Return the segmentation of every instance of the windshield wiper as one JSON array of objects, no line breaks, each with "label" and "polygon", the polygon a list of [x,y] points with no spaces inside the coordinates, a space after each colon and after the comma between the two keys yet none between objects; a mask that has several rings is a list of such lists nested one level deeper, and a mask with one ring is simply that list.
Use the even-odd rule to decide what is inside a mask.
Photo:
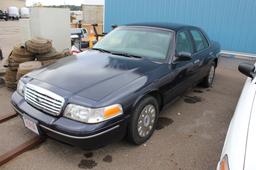
[{"label": "windshield wiper", "polygon": [[90,49],[95,50],[105,53],[111,53],[113,52],[100,48],[92,48]]},{"label": "windshield wiper", "polygon": [[119,55],[132,58],[142,58],[144,57],[132,54],[121,52],[112,52],[112,54],[117,55]]},{"label": "windshield wiper", "polygon": [[90,49],[95,50],[105,53],[109,53],[115,55],[119,55],[132,58],[142,58],[142,56],[135,55],[127,53],[121,52],[114,52],[100,48],[92,48]]}]

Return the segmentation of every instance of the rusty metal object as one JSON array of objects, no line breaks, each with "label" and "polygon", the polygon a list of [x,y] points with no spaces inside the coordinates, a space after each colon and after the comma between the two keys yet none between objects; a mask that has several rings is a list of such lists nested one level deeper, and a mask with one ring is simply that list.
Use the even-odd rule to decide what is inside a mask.
[{"label": "rusty metal object", "polygon": [[[43,142],[45,138],[37,136],[33,138],[22,144],[7,152],[1,155],[0,156],[0,166],[1,166],[11,160],[30,149]],[[19,114],[15,113],[11,113],[13,114],[5,115],[0,117],[0,123],[6,122],[7,121],[17,116]]]},{"label": "rusty metal object", "polygon": [[0,117],[0,123],[2,123],[17,116],[17,114],[15,113],[10,114],[1,116]]},{"label": "rusty metal object", "polygon": [[9,151],[5,153],[0,156],[0,166],[1,166],[9,161],[13,159],[19,155],[38,145],[43,142],[45,138],[43,137],[42,137],[37,136],[33,138],[24,143]]}]

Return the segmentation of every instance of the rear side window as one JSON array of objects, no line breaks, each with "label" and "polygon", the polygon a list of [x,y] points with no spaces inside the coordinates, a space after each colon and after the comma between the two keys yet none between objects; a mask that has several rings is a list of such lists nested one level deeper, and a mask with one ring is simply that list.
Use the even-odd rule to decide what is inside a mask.
[{"label": "rear side window", "polygon": [[182,31],[177,33],[176,47],[176,51],[177,53],[182,52],[186,52],[193,53],[193,49],[190,37],[188,32],[186,31]]},{"label": "rear side window", "polygon": [[200,31],[196,30],[192,30],[189,32],[191,32],[193,39],[195,43],[196,50],[197,52],[202,50],[208,48],[209,45],[205,37]]}]

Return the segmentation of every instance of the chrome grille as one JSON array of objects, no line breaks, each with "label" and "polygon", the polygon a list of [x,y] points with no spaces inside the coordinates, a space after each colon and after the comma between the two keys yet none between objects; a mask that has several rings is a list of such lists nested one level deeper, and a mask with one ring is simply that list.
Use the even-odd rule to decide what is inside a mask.
[{"label": "chrome grille", "polygon": [[64,104],[64,98],[52,92],[37,86],[31,84],[27,84],[26,86],[25,93],[25,100],[30,104],[37,108],[46,112],[52,115],[59,115],[61,111]]}]

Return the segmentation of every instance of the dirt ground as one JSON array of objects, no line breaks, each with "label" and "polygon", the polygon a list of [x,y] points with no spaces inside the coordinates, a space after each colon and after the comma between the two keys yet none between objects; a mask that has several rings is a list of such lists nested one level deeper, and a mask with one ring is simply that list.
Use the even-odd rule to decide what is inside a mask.
[{"label": "dirt ground", "polygon": [[[93,151],[87,151],[74,147],[63,144],[51,139],[47,139],[43,144],[26,152],[2,166],[0,169],[21,170],[35,169],[39,170],[48,169],[58,169],[62,170],[67,169],[91,169],[95,170],[102,169],[109,169],[113,170],[117,169],[134,170],[140,169],[183,170],[211,170],[216,169],[216,165],[220,155],[228,126],[231,118],[233,114],[245,80],[245,77],[237,71],[237,65],[241,60],[225,58],[221,58],[220,64],[217,70],[213,88],[205,89],[197,87],[189,91],[182,97],[174,103],[165,107],[161,114],[158,122],[157,129],[149,141],[143,145],[139,146],[135,146],[131,145],[124,140]],[[24,127],[22,120],[18,116],[4,123],[0,124],[0,155],[31,138],[35,135]],[[0,44],[5,56],[6,56],[14,45],[20,41],[19,35],[19,31],[16,26],[17,22],[0,22]],[[0,115],[7,114],[13,112],[9,102],[12,92],[8,90],[0,85]]]}]

